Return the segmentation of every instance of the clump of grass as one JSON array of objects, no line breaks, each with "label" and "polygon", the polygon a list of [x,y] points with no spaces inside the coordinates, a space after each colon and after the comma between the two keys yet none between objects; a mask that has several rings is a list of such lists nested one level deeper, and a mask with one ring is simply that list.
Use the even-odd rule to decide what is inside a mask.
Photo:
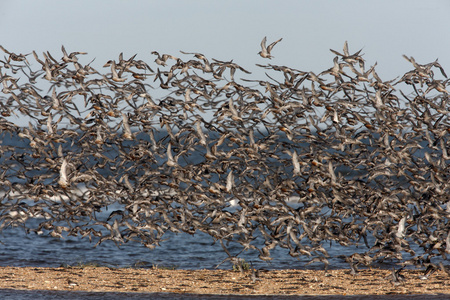
[{"label": "clump of grass", "polygon": [[177,270],[178,268],[178,266],[176,265],[170,265],[164,266],[156,264],[153,264],[152,267],[153,270]]},{"label": "clump of grass", "polygon": [[144,268],[150,264],[149,262],[143,261],[137,260],[139,261],[137,261],[131,266],[134,268]]},{"label": "clump of grass", "polygon": [[246,262],[245,259],[238,259],[237,261],[233,261],[232,270],[235,271],[241,271],[239,272],[247,271],[251,270],[251,266],[250,263]]},{"label": "clump of grass", "polygon": [[80,261],[75,264],[76,265],[64,264],[66,263],[62,264],[61,263],[61,267],[66,268],[93,268],[106,267],[106,266],[96,262],[86,262]]}]

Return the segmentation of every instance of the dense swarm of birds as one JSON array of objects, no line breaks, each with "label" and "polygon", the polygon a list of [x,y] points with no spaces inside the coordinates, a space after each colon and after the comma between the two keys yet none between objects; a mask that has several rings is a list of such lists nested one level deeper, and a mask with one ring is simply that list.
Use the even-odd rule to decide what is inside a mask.
[{"label": "dense swarm of birds", "polygon": [[[366,251],[343,257],[356,273],[358,264],[369,265],[389,258],[407,264],[429,266],[433,257],[446,257],[450,252],[450,181],[449,162],[450,106],[447,76],[437,60],[428,64],[420,64],[411,57],[404,56],[413,68],[401,77],[388,81],[381,80],[373,66],[367,67],[360,51],[351,54],[346,43],[342,53],[331,49],[335,56],[332,68],[317,74],[274,64],[257,64],[267,73],[265,80],[248,79],[250,72],[234,62],[211,59],[200,53],[181,53],[187,60],[154,51],[155,64],[151,66],[135,56],[107,61],[103,73],[78,61],[83,52],[68,53],[63,46],[60,58],[48,53],[16,54],[1,47],[5,54],[0,63],[1,89],[0,98],[0,179],[1,185],[0,230],[12,226],[23,226],[28,232],[45,233],[55,237],[78,236],[100,243],[109,240],[119,244],[135,241],[152,249],[162,241],[166,232],[194,234],[204,232],[220,243],[233,262],[239,262],[239,257],[230,253],[230,243],[243,250],[253,249],[262,260],[271,260],[271,250],[280,247],[287,249],[292,257],[305,256],[328,265],[325,242],[345,246],[360,244]],[[259,55],[270,60],[275,41],[268,48],[264,37]],[[105,217],[99,217],[99,213],[114,204],[120,206]],[[38,227],[29,228],[27,219],[40,219]],[[18,119],[27,120],[28,126],[15,125]]]}]

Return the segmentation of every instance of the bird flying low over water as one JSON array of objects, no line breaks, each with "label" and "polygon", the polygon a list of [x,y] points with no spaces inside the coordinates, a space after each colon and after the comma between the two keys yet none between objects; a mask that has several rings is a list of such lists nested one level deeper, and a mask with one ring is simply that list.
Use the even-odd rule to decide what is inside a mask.
[{"label": "bird flying low over water", "polygon": [[266,42],[267,38],[265,36],[261,43],[261,46],[262,50],[258,53],[261,57],[270,59],[274,56],[271,56],[271,51],[276,44],[282,40],[282,38],[272,43],[268,46],[266,48]]}]

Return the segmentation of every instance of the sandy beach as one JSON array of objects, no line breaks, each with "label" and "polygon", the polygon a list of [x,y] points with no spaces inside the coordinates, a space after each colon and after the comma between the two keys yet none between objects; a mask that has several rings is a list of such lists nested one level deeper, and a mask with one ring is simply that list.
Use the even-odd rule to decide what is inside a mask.
[{"label": "sandy beach", "polygon": [[36,268],[31,267],[0,267],[0,289],[106,292],[173,293],[180,294],[251,295],[403,295],[425,294],[429,295],[444,294],[450,294],[450,277],[439,270],[427,280],[418,279],[422,272],[415,270],[407,270],[402,273],[405,278],[401,284],[393,284],[390,280],[390,270],[368,269],[362,270],[355,276],[351,275],[348,270],[279,270],[261,271],[259,280],[253,282],[251,278],[251,271],[243,272],[227,270],[169,270],[161,268],[144,269],[95,267]]}]

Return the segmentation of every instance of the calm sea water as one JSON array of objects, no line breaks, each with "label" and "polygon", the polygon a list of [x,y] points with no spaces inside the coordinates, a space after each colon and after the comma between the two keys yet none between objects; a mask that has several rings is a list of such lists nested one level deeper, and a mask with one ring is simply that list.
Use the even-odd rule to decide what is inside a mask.
[{"label": "calm sea water", "polygon": [[[58,267],[66,264],[70,265],[85,264],[98,264],[113,267],[149,267],[156,266],[173,267],[181,269],[212,269],[228,257],[219,244],[215,242],[208,234],[198,233],[193,236],[186,234],[180,234],[166,233],[167,240],[161,243],[161,246],[151,250],[138,243],[129,243],[123,244],[118,247],[112,242],[107,241],[94,248],[95,243],[88,240],[70,236],[63,239],[59,239],[46,235],[26,234],[23,228],[7,228],[0,234],[0,266]],[[302,268],[309,261],[308,257],[292,258],[285,249],[276,248],[272,252],[273,261],[269,262],[260,261],[257,257],[259,252],[253,250],[241,253],[239,256],[253,263],[255,267],[274,269]],[[344,248],[340,249],[324,244],[325,248],[331,252],[330,265],[335,268],[346,268],[349,266],[343,260],[334,256],[353,253],[358,249]],[[239,253],[240,249],[230,244],[228,249],[233,255]],[[219,267],[224,269],[231,268],[231,264],[227,261]],[[318,263],[308,267],[321,268],[322,264]]]},{"label": "calm sea water", "polygon": [[[78,237],[68,236],[62,239],[52,237],[48,235],[27,234],[23,228],[6,228],[0,235],[0,266],[10,266],[57,267],[67,265],[94,264],[112,267],[138,267],[147,268],[155,266],[183,269],[213,269],[228,257],[218,242],[217,243],[208,235],[200,232],[193,235],[168,233],[164,236],[167,240],[161,243],[159,247],[151,250],[140,244],[130,242],[117,246],[112,242],[106,241],[94,248],[95,242]],[[266,262],[258,259],[259,252],[254,250],[243,251],[239,256],[248,262],[252,262],[254,267],[268,269],[323,269],[323,264],[319,262],[304,266],[311,260],[307,255],[294,258],[289,255],[287,250],[277,247],[271,251],[272,261]],[[364,244],[345,247],[335,243],[324,242],[323,245],[330,255],[328,259],[330,269],[350,268],[341,255],[350,255],[356,252],[361,253],[369,250]],[[242,250],[233,244],[229,244],[228,249],[233,256],[237,254]],[[395,265],[394,261],[385,260],[379,267],[389,268]],[[227,260],[218,268],[227,270],[232,267],[231,263]],[[369,245],[374,243],[369,236]],[[404,258],[408,259],[410,254],[405,254]],[[30,220],[37,223],[38,220]]]},{"label": "calm sea water", "polygon": [[[58,267],[63,265],[96,264],[114,267],[145,267],[160,266],[184,269],[213,269],[228,257],[220,245],[213,240],[209,235],[199,232],[192,236],[187,234],[176,234],[168,232],[165,236],[167,240],[161,243],[160,247],[151,250],[138,243],[121,244],[118,248],[113,242],[107,241],[94,248],[96,241],[91,242],[87,239],[70,236],[60,239],[45,235],[27,234],[23,228],[17,227],[15,228],[5,228],[0,234],[0,266]],[[272,261],[265,262],[258,259],[259,252],[254,250],[243,252],[238,256],[253,263],[254,267],[270,269],[303,269],[310,258],[306,256],[294,258],[289,255],[287,250],[278,247],[271,251]],[[345,247],[335,243],[324,242],[323,247],[328,251],[330,268],[348,268],[348,264],[340,257],[344,255],[350,255],[356,252],[361,253],[368,251],[361,240],[361,245]],[[27,144],[22,140],[12,136],[2,135],[1,143],[20,147],[23,151],[27,151]],[[109,207],[108,211],[104,211],[97,216],[104,221],[112,211],[119,208]],[[241,249],[232,244],[227,246],[232,255],[238,254]],[[36,228],[39,220],[32,220],[27,221],[28,228]],[[319,269],[323,268],[323,264],[319,262],[307,266],[307,268]],[[232,268],[230,262],[226,261],[219,267],[226,269]],[[391,267],[391,261],[386,261],[382,264],[387,267]],[[422,252],[413,245],[412,249],[418,253]],[[369,245],[373,245],[373,239],[369,238]],[[404,259],[410,258],[409,254],[405,254]],[[0,158],[0,163],[5,159]]]}]

